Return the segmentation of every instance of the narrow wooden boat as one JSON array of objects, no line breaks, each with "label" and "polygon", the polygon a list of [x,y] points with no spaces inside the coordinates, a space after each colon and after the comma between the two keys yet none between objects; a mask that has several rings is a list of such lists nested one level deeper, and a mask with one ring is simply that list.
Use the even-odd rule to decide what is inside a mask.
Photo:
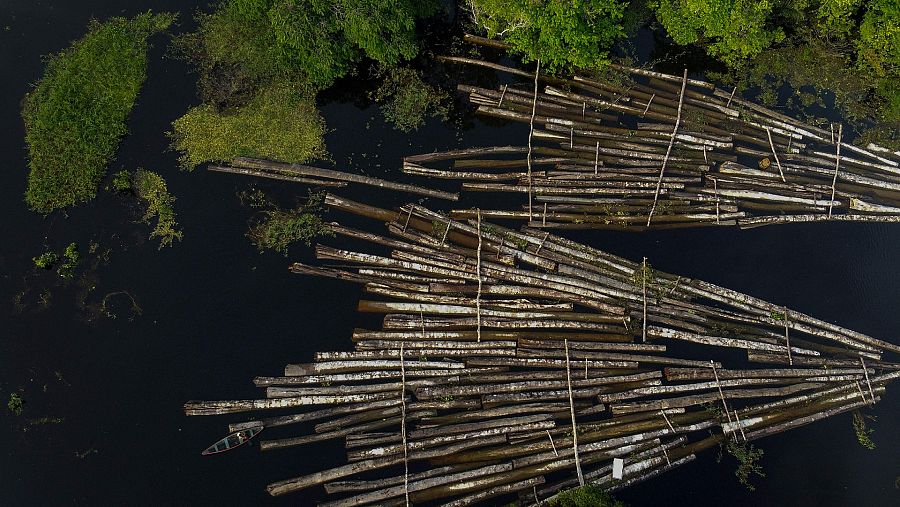
[{"label": "narrow wooden boat", "polygon": [[222,453],[236,448],[244,444],[253,438],[263,430],[265,426],[257,426],[232,433],[216,442],[201,453],[203,455],[210,455]]}]

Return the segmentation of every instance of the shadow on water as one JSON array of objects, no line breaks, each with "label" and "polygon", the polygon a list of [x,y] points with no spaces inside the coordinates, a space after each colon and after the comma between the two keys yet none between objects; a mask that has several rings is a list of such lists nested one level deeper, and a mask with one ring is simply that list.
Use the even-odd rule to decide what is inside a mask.
[{"label": "shadow on water", "polygon": [[[179,170],[165,134],[171,121],[197,102],[193,78],[182,63],[164,58],[166,39],[157,37],[150,59],[149,78],[129,122],[130,133],[109,171],[142,167],[160,172],[167,179],[185,241],[161,252],[119,197],[102,191],[95,201],[46,220],[24,209],[25,157],[18,101],[42,72],[41,55],[55,52],[82,34],[90,16],[132,15],[146,9],[182,11],[181,29],[190,29],[197,3],[94,1],[58,5],[4,1],[0,10],[0,66],[13,78],[0,81],[4,163],[0,184],[4,239],[0,248],[0,393],[19,392],[26,401],[22,417],[0,417],[4,504],[182,505],[313,504],[320,490],[271,501],[264,491],[266,483],[342,463],[341,444],[334,442],[263,454],[255,446],[207,460],[198,454],[235,419],[184,418],[180,405],[190,398],[255,398],[254,375],[277,375],[285,363],[308,361],[314,351],[348,349],[351,328],[373,324],[354,312],[359,289],[337,281],[289,276],[288,261],[311,259],[307,248],[293,248],[290,257],[258,253],[244,236],[252,212],[235,195],[252,184],[242,177]],[[885,339],[898,340],[900,287],[890,253],[900,247],[900,229],[888,225],[810,224],[739,231],[730,229],[633,234],[619,233],[571,234],[574,238],[635,260],[646,255],[657,269],[713,281]],[[894,479],[900,472],[900,398],[890,390],[874,413],[877,451],[866,451],[855,442],[848,414],[762,441],[766,476],[751,495],[738,486],[731,464],[716,464],[714,452],[700,457],[698,462],[620,494],[629,504],[714,505],[887,505],[897,501]],[[519,143],[528,132],[524,125],[476,120],[462,100],[448,122],[434,119],[409,136],[391,129],[368,100],[362,72],[319,98],[330,131],[325,139],[335,167],[401,180],[400,159],[406,154],[465,146]],[[48,248],[60,251],[73,240],[86,252],[85,266],[109,248],[108,263],[99,262],[91,278],[60,285],[52,273],[33,274],[31,258]],[[129,322],[130,302],[119,295],[108,306],[119,316],[86,322],[76,302],[87,286],[91,303],[120,290],[132,295],[143,313]],[[415,63],[437,80],[495,81],[494,73],[444,68],[421,60]],[[13,298],[26,287],[53,292],[48,309],[34,305],[14,314]],[[251,183],[289,206],[307,190],[260,180]],[[397,205],[408,197],[355,188],[345,195],[385,205]],[[655,59],[661,50],[645,34],[637,36],[639,53]],[[678,55],[663,68],[676,73],[688,60]],[[98,254],[86,255],[90,241],[98,242]]]}]

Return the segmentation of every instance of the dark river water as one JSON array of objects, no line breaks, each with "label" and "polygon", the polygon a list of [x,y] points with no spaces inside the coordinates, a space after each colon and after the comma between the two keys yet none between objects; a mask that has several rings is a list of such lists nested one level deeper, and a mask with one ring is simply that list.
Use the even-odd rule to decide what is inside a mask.
[{"label": "dark river water", "polygon": [[[342,463],[342,444],[333,442],[263,454],[255,446],[206,460],[198,452],[224,433],[227,419],[184,417],[180,406],[188,399],[247,398],[258,396],[251,377],[278,374],[286,363],[310,361],[314,351],[349,349],[350,330],[363,321],[355,312],[358,289],[340,282],[288,275],[289,260],[309,258],[302,245],[289,255],[258,254],[244,235],[251,213],[235,195],[252,184],[242,177],[179,170],[165,134],[171,122],[197,101],[194,80],[183,63],[165,57],[167,38],[158,36],[150,56],[149,77],[129,122],[130,133],[109,170],[145,168],[160,172],[168,181],[185,241],[159,252],[130,201],[102,191],[93,202],[44,219],[25,208],[26,156],[19,110],[21,98],[43,71],[42,56],[59,50],[84,33],[89,18],[136,14],[146,9],[181,11],[181,30],[190,29],[198,2],[93,0],[78,2],[0,0],[0,298],[0,398],[17,391],[26,401],[23,415],[15,418],[0,406],[0,505],[203,505],[312,504],[325,495],[317,490],[274,500],[265,493],[265,484]],[[894,263],[900,250],[900,225],[821,224],[741,230],[726,229],[638,234],[603,232],[570,236],[632,259],[647,256],[656,268],[713,281],[893,342],[900,341],[900,276]],[[873,411],[875,452],[857,445],[848,414],[760,441],[766,475],[751,494],[736,482],[728,456],[720,465],[711,451],[694,463],[619,494],[631,505],[900,505],[900,392],[893,385]],[[328,125],[327,146],[337,167],[398,179],[402,155],[451,147],[522,142],[522,126],[483,123],[468,114],[457,123],[434,120],[409,137],[384,126],[377,108],[339,92],[323,96],[320,105]],[[76,281],[64,285],[52,272],[35,272],[31,258],[48,248],[59,250],[76,241],[88,258]],[[127,295],[110,295],[109,308],[118,318],[99,317],[92,309],[105,295],[125,291],[133,297],[143,312],[131,320]],[[288,205],[306,190],[285,184],[258,183]],[[345,195],[394,206],[406,197],[353,189]],[[638,47],[646,54],[654,41],[645,36]],[[94,254],[86,254],[91,241],[100,245]],[[105,261],[91,266],[106,251]]]}]

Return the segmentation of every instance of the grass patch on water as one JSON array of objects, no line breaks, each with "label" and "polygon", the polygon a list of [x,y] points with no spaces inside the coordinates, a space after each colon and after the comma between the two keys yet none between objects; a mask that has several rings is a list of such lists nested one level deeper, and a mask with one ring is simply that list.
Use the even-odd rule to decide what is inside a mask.
[{"label": "grass patch on water", "polygon": [[314,103],[307,93],[300,91],[289,85],[275,85],[264,89],[245,105],[220,111],[211,105],[205,104],[193,108],[173,123],[173,131],[170,135],[173,141],[173,148],[181,152],[180,161],[184,168],[191,169],[205,162],[214,161],[228,161],[241,156],[271,159],[292,163],[302,163],[314,158],[326,157],[323,137],[325,132],[325,124]]},{"label": "grass patch on water", "polygon": [[29,152],[29,173],[26,201],[33,210],[44,213],[92,199],[105,172],[106,165],[114,157],[119,141],[127,132],[126,121],[146,77],[148,41],[150,36],[169,27],[175,19],[174,14],[152,14],[148,12],[129,19],[118,17],[102,22],[92,21],[85,36],[60,53],[50,57],[43,77],[25,97],[22,113],[26,129],[26,142]]},{"label": "grass patch on water", "polygon": [[147,204],[147,208],[142,218],[145,223],[151,224],[156,217],[156,224],[154,230],[150,233],[150,238],[160,238],[160,249],[166,246],[171,246],[174,240],[181,241],[183,233],[178,228],[173,207],[175,198],[169,194],[166,184],[162,177],[151,171],[137,169],[133,177],[133,187],[137,196]]},{"label": "grass patch on water", "polygon": [[248,231],[247,235],[261,253],[267,250],[272,250],[287,255],[290,245],[297,242],[302,242],[309,247],[316,238],[323,236],[333,237],[334,233],[322,219],[324,197],[325,193],[311,193],[304,203],[291,210],[283,210],[271,204],[272,208],[261,212],[260,218]]}]

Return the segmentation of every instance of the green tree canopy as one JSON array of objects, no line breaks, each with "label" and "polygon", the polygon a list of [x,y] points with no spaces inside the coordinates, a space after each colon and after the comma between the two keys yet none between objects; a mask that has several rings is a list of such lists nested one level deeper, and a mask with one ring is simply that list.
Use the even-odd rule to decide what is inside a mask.
[{"label": "green tree canopy", "polygon": [[389,66],[416,56],[418,49],[415,34],[416,20],[434,13],[436,5],[435,1],[399,0],[225,0],[213,13],[201,15],[199,32],[184,39],[187,51],[208,77],[218,67],[224,67],[239,77],[256,83],[284,79],[306,82],[316,88],[326,87],[349,71],[363,55]]},{"label": "green tree canopy", "polygon": [[774,3],[770,0],[653,0],[652,5],[655,9],[657,18],[676,43],[683,45],[699,43],[704,45],[709,53],[730,65],[734,65],[756,55],[774,43],[784,39],[784,31],[779,27],[768,26],[767,20],[773,10]]},{"label": "green tree canopy", "polygon": [[625,35],[621,22],[627,2],[615,0],[550,0],[539,2],[531,0],[469,0],[474,22],[486,30],[489,36],[499,38],[511,44],[516,52],[521,53],[527,62],[541,58],[542,64],[550,70],[574,67],[595,67],[608,61],[608,50],[616,40]]}]

